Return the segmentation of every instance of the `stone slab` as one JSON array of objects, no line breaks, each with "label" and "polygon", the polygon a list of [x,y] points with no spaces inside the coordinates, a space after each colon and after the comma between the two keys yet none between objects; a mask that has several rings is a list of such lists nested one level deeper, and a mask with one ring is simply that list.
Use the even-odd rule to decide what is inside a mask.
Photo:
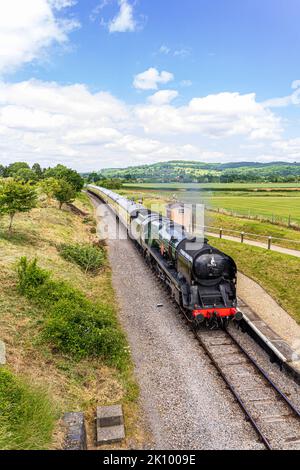
[{"label": "stone slab", "polygon": [[0,365],[5,365],[6,363],[6,349],[5,344],[4,342],[0,340]]},{"label": "stone slab", "polygon": [[114,443],[122,441],[125,437],[125,432],[124,425],[121,425],[117,426],[103,427],[97,426],[97,445]]},{"label": "stone slab", "polygon": [[267,339],[272,340],[282,340],[282,338],[269,327],[265,322],[260,320],[260,321],[255,320],[253,323],[260,331],[263,335],[267,337]]},{"label": "stone slab", "polygon": [[279,350],[281,354],[283,354],[288,362],[295,361],[299,360],[299,356],[295,353],[287,343],[281,339],[282,340],[272,340],[271,343]]},{"label": "stone slab", "polygon": [[64,449],[67,450],[87,450],[86,432],[84,414],[81,412],[69,412],[64,414],[63,419],[64,423],[66,427],[66,435]]},{"label": "stone slab", "polygon": [[252,321],[260,321],[260,317],[251,309],[248,307],[245,306],[241,308],[241,310],[242,312],[247,315],[248,319]]},{"label": "stone slab", "polygon": [[97,407],[97,426],[104,427],[119,426],[124,424],[123,414],[122,407],[121,405],[113,405],[109,406],[101,406]]}]

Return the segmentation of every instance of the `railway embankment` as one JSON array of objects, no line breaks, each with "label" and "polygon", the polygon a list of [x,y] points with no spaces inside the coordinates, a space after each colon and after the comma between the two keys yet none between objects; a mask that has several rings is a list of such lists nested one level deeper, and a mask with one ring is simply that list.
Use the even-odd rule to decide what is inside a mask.
[{"label": "railway embankment", "polygon": [[[92,246],[95,238],[95,227],[92,207],[86,195],[80,195],[74,205],[81,210],[75,212],[72,208],[59,210],[56,203],[43,201],[28,214],[18,214],[12,234],[6,233],[7,220],[3,217],[0,228],[0,339],[5,343],[6,355],[6,364],[0,365],[2,387],[0,391],[0,449],[37,449],[62,448],[64,441],[63,413],[70,411],[84,411],[86,419],[89,447],[94,445],[94,419],[97,405],[123,404],[126,422],[126,439],[122,444],[123,448],[144,446],[145,434],[139,419],[138,388],[134,377],[126,340],[117,319],[118,310],[105,248],[99,249],[99,265],[95,266],[95,258]],[[103,335],[99,336],[99,327],[108,341],[103,343]],[[121,363],[116,359],[122,356]],[[37,258],[36,265],[31,262]]]}]

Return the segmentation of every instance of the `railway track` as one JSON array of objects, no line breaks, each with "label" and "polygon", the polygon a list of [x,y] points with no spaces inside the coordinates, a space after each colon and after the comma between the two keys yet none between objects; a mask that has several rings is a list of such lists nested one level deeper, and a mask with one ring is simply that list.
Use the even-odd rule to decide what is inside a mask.
[{"label": "railway track", "polygon": [[205,351],[239,404],[267,449],[279,449],[300,450],[300,412],[290,401],[286,395],[279,389],[269,376],[237,341],[228,330],[199,330],[194,333]]},{"label": "railway track", "polygon": [[[232,393],[261,440],[268,450],[277,449],[300,450],[300,412],[280,389],[276,385],[270,377],[238,342],[228,330],[200,330],[194,331],[196,337]],[[154,268],[148,264],[154,275],[162,280],[160,275]],[[162,283],[167,291],[167,286]],[[179,308],[183,314],[185,313]]]}]

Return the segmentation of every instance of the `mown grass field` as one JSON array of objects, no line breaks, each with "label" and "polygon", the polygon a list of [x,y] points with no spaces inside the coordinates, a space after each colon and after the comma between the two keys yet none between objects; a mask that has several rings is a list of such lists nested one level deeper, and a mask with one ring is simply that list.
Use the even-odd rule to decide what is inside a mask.
[{"label": "mown grass field", "polygon": [[282,188],[289,189],[296,188],[300,188],[300,183],[126,183],[123,188],[134,189],[151,189],[159,191],[160,190],[178,190],[195,189],[218,190],[242,190],[253,189],[276,188],[274,189]]},{"label": "mown grass field", "polygon": [[[7,370],[14,375],[24,393],[24,401],[31,406],[33,397],[39,397],[39,406],[35,418],[22,422],[27,428],[25,440],[20,439],[21,429],[17,426],[14,438],[6,432],[7,426],[0,421],[0,447],[24,449],[61,448],[63,436],[60,418],[65,411],[84,411],[87,419],[89,443],[93,442],[95,408],[99,404],[109,404],[122,402],[125,410],[127,435],[129,441],[137,444],[143,440],[143,432],[137,421],[138,411],[138,389],[134,378],[131,364],[123,371],[107,365],[101,358],[84,358],[80,360],[58,351],[49,344],[41,341],[41,331],[46,313],[42,306],[21,295],[17,288],[16,264],[22,255],[30,259],[37,257],[39,266],[50,271],[53,279],[65,281],[74,288],[79,290],[91,301],[108,307],[110,312],[117,317],[118,308],[111,282],[111,272],[107,263],[96,276],[87,274],[78,266],[64,259],[59,253],[57,245],[62,243],[75,244],[89,243],[95,235],[91,232],[94,226],[92,218],[86,224],[83,218],[67,210],[60,211],[53,203],[48,208],[46,204],[26,214],[17,215],[12,236],[8,236],[6,216],[0,220],[0,337],[5,342],[7,351]],[[86,195],[81,195],[74,204],[92,215],[93,209]],[[12,410],[12,404],[5,405],[4,398],[0,395],[0,416],[2,406]],[[46,407],[50,412],[44,416],[40,411]],[[13,401],[13,407],[19,405]]]},{"label": "mown grass field", "polygon": [[149,191],[149,196],[158,194],[164,199],[170,200],[174,198],[185,203],[191,203],[204,204],[208,208],[218,209],[224,210],[235,215],[240,215],[251,218],[256,217],[261,217],[273,222],[283,223],[287,225],[290,218],[290,222],[300,226],[300,192],[296,188],[300,189],[300,185],[288,183],[250,184],[245,183],[213,184],[182,184],[178,183],[170,184],[149,184],[125,185],[124,190],[129,191],[146,196]]}]

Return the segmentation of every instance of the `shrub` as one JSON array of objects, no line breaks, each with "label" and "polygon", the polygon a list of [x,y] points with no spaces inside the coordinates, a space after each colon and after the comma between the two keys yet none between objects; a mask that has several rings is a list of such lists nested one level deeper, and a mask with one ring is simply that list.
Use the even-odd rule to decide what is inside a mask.
[{"label": "shrub", "polygon": [[49,447],[54,427],[56,416],[52,404],[43,390],[32,386],[18,378],[5,368],[0,368],[0,448],[3,450],[18,450],[45,449]]},{"label": "shrub", "polygon": [[18,284],[19,289],[22,294],[28,294],[32,289],[36,289],[39,286],[43,285],[50,275],[47,271],[43,270],[37,266],[37,260],[35,259],[29,263],[26,257],[22,257],[19,262],[17,270],[18,270],[19,286]]},{"label": "shrub", "polygon": [[43,339],[47,341],[59,351],[70,354],[77,359],[88,357],[102,357],[109,364],[124,369],[128,363],[128,353],[125,336],[119,328],[111,308],[105,305],[96,304],[87,299],[83,293],[64,282],[52,280],[49,272],[38,267],[36,260],[28,262],[26,258],[21,258],[18,266],[19,290],[30,299],[37,302],[45,307],[46,317],[43,325],[42,334]]},{"label": "shrub", "polygon": [[59,252],[63,258],[78,265],[86,272],[96,272],[103,266],[105,259],[105,255],[103,250],[99,248],[87,244],[79,245],[69,245],[63,244],[58,247]]},{"label": "shrub", "polygon": [[126,343],[124,335],[115,327],[107,311],[103,308],[96,308],[88,302],[84,310],[78,305],[72,303],[66,300],[61,300],[51,310],[51,314],[46,321],[43,336],[57,348],[63,352],[70,353],[78,359],[89,356],[100,356],[105,359],[108,363],[118,366],[123,363],[126,355]]}]

